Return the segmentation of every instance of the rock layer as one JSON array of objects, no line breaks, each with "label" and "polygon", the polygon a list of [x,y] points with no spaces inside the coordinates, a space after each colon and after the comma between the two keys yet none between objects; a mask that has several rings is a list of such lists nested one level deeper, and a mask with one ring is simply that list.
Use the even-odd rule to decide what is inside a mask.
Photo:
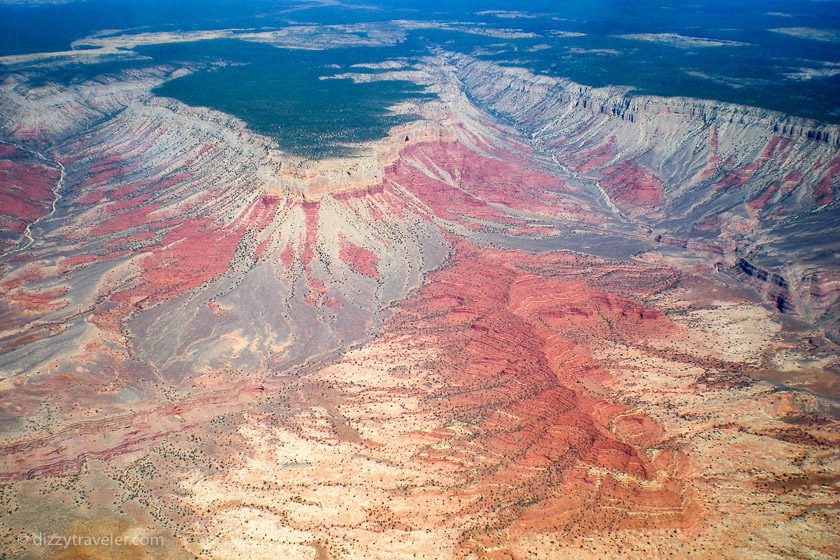
[{"label": "rock layer", "polygon": [[[670,99],[633,95],[621,88],[592,88],[458,55],[448,57],[454,72],[477,100],[527,133],[532,142],[569,170],[597,182],[619,212],[626,214],[657,235],[704,243],[730,267],[742,257],[782,279],[788,286],[781,309],[811,320],[825,321],[837,338],[837,285],[832,279],[838,263],[830,248],[838,233],[833,219],[836,193],[840,186],[840,128],[768,111],[694,99]],[[771,293],[769,299],[778,305],[778,294]]]},{"label": "rock layer", "polygon": [[[10,152],[31,193],[32,239],[3,256],[0,283],[0,465],[3,549],[20,558],[39,554],[16,533],[114,531],[166,537],[151,557],[580,558],[663,556],[710,558],[747,556],[828,558],[836,548],[837,408],[831,397],[759,380],[813,367],[829,377],[837,364],[836,346],[820,325],[834,325],[835,279],[823,242],[806,252],[799,244],[834,214],[834,129],[797,133],[804,123],[767,116],[685,100],[627,99],[462,57],[440,56],[419,61],[415,73],[439,95],[410,109],[425,118],[396,128],[357,159],[310,162],[290,159],[231,116],[154,97],[148,91],[178,69],[158,67],[25,95],[19,82],[7,81],[0,105],[5,136],[43,150],[65,170],[55,211],[45,214],[55,169]],[[774,307],[763,306],[745,285],[763,286]],[[103,553],[80,545],[66,552],[72,558]],[[789,325],[790,313],[813,322]],[[786,227],[791,234],[765,242]]]}]

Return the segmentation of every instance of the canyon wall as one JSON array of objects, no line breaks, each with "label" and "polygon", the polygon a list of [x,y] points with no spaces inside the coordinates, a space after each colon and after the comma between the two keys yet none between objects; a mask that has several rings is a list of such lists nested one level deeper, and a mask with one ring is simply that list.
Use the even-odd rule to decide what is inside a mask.
[{"label": "canyon wall", "polygon": [[[358,158],[306,161],[291,157],[229,115],[153,96],[150,90],[178,70],[162,66],[26,93],[9,80],[0,102],[4,139],[41,152],[37,162],[8,147],[0,156],[32,195],[29,235],[12,242],[0,261],[0,505],[0,546],[22,556],[32,549],[15,537],[20,531],[96,534],[115,526],[133,534],[165,536],[165,545],[154,552],[164,558],[301,557],[471,558],[693,556],[829,557],[835,546],[837,406],[813,392],[754,380],[752,376],[836,367],[836,347],[815,333],[786,333],[776,313],[739,288],[739,280],[789,290],[782,310],[797,313],[808,296],[828,310],[836,297],[822,279],[820,297],[803,295],[786,268],[762,262],[757,246],[775,226],[767,204],[750,206],[747,194],[784,163],[832,158],[831,140],[756,136],[749,129],[663,109],[626,119],[564,96],[560,83],[461,57],[418,61],[417,77],[439,96],[405,109],[423,117],[366,146]],[[809,189],[822,172],[802,171],[787,192],[809,216],[831,215]],[[816,230],[797,214],[782,224],[804,234]],[[68,556],[103,555],[80,544]],[[60,164],[61,189],[47,189]],[[822,259],[802,260],[829,271]]]},{"label": "canyon wall", "polygon": [[684,98],[662,98],[632,94],[625,88],[593,88],[460,55],[447,55],[445,59],[471,99],[526,133],[535,147],[575,174],[596,181],[621,215],[651,230],[654,239],[704,250],[737,278],[744,278],[742,261],[766,273],[745,275],[779,310],[829,325],[836,338],[840,279],[837,257],[832,246],[840,228],[834,218],[837,191],[840,187],[840,128],[755,108]]}]

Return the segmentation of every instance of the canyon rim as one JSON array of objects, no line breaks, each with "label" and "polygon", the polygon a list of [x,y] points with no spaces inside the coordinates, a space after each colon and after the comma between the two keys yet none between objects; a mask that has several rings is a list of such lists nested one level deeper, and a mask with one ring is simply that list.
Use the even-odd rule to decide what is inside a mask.
[{"label": "canyon rim", "polygon": [[836,558],[840,549],[840,354],[840,3],[781,0],[590,2],[334,2],[106,0],[0,1],[0,559],[325,559]]}]

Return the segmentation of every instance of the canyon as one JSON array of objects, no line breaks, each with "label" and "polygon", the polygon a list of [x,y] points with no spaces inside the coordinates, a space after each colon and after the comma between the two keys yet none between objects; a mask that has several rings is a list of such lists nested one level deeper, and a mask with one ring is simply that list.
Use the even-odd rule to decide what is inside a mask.
[{"label": "canyon", "polygon": [[[6,76],[0,90],[0,547],[9,558],[632,558],[670,556],[698,558],[832,558],[838,550],[840,274],[837,259],[840,126],[722,102],[631,94],[626,88],[586,86],[442,49],[411,60],[341,70],[344,80],[409,80],[435,95],[403,101],[391,109],[407,118],[378,140],[360,142],[353,155],[315,159],[295,155],[233,115],[153,94],[156,86],[201,69],[176,63],[126,69],[79,81],[30,87],[22,73]],[[162,546],[40,548],[19,537],[38,533],[161,536]]]}]

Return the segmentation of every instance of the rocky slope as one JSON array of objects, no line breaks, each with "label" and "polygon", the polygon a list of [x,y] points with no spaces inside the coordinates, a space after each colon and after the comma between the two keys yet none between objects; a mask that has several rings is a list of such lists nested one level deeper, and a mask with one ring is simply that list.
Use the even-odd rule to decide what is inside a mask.
[{"label": "rocky slope", "polygon": [[596,181],[620,213],[649,229],[655,240],[704,248],[736,277],[747,279],[780,310],[827,324],[837,338],[838,262],[832,247],[837,236],[836,197],[840,184],[840,128],[754,108],[683,98],[667,99],[630,94],[622,88],[592,88],[458,55],[445,57],[473,100],[514,124],[529,136],[532,143],[575,174]]},{"label": "rocky slope", "polygon": [[[10,81],[0,103],[5,140],[31,146],[65,170],[54,213],[43,212],[56,198],[38,173],[21,173],[41,216],[0,263],[0,542],[11,557],[43,557],[51,553],[19,537],[36,533],[162,536],[164,545],[137,550],[73,545],[65,556],[364,558],[585,558],[650,556],[828,558],[836,548],[837,410],[829,387],[779,385],[756,380],[793,371],[835,376],[837,348],[815,324],[794,329],[739,284],[740,276],[787,289],[796,314],[802,301],[821,301],[813,316],[828,322],[835,297],[829,282],[807,296],[790,278],[790,257],[778,277],[750,253],[778,224],[754,208],[754,232],[736,226],[749,191],[800,160],[802,177],[788,191],[796,202],[779,221],[805,236],[813,227],[801,216],[832,216],[834,204],[816,201],[812,182],[836,177],[816,164],[836,151],[830,138],[777,140],[736,123],[700,124],[702,116],[658,110],[624,119],[575,102],[525,73],[451,56],[419,61],[414,75],[440,96],[406,109],[425,118],[394,129],[357,159],[296,161],[228,115],[151,96],[150,90],[177,70],[160,67],[32,93]],[[715,191],[717,181],[752,165],[748,179]],[[801,254],[803,271],[816,267],[830,278],[827,261]],[[721,224],[707,223],[720,204]],[[507,126],[485,106],[522,128]]]},{"label": "rocky slope", "polygon": [[5,251],[14,246],[21,236],[30,241],[29,226],[51,212],[56,195],[55,191],[61,187],[62,179],[62,170],[39,153],[9,144],[0,144],[0,199],[0,251]]}]

